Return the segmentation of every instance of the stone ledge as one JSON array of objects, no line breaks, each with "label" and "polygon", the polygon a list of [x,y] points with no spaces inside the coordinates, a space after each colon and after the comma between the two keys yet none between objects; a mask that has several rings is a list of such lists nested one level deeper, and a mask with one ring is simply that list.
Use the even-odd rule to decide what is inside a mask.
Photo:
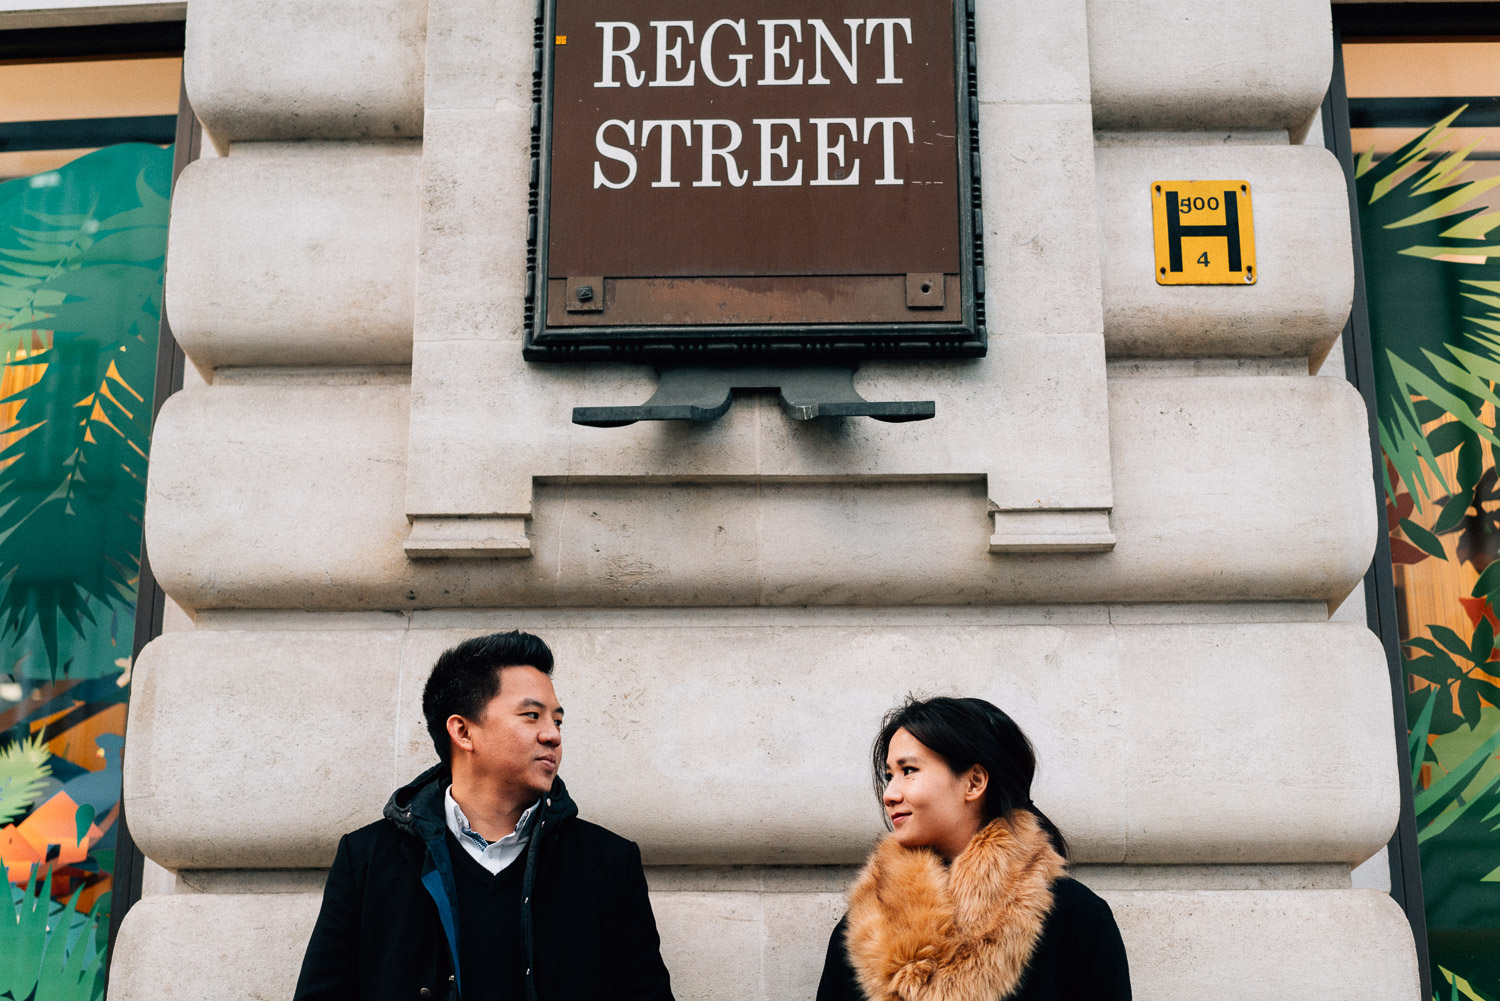
[{"label": "stone ledge", "polygon": [[[1416,954],[1404,916],[1388,896],[1363,890],[1217,892],[1103,891],[1125,938],[1135,996],[1156,1001],[1256,1001],[1267,998],[1314,997],[1322,1001],[1407,1001],[1418,994]],[[321,895],[308,894],[164,896],[144,899],[124,918],[110,975],[111,1001],[232,1001],[291,996]],[[814,996],[831,931],[845,907],[842,892],[655,892],[652,903],[675,996],[685,1001],[783,1001]]]},{"label": "stone ledge", "polygon": [[[531,559],[412,560],[407,557],[407,392],[400,386],[240,386],[185,390],[167,401],[156,426],[145,524],[155,572],[168,593],[186,608],[394,609],[560,605],[841,605],[1340,600],[1368,566],[1377,529],[1362,401],[1350,386],[1332,379],[1198,376],[1111,380],[1108,392],[1115,550],[1091,555],[989,553],[991,500],[1001,491],[1005,510],[1064,505],[1041,490],[1051,457],[1022,461],[1001,437],[989,485],[936,442],[908,441],[900,430],[794,427],[775,407],[737,407],[709,429],[619,429],[544,441],[564,476],[535,483]],[[539,458],[504,452],[505,425],[496,422],[494,464],[476,467],[492,486],[508,473],[504,460],[547,468]],[[499,509],[475,496],[479,512]],[[1025,433],[1045,441],[1045,425]]]},{"label": "stone ledge", "polygon": [[411,532],[404,544],[404,552],[411,559],[459,558],[504,558],[529,557],[532,553],[531,543],[525,532],[525,518],[518,516],[471,516],[467,517],[413,516]]},{"label": "stone ledge", "polygon": [[1026,511],[992,511],[995,531],[989,542],[990,553],[1037,553],[1046,552],[1069,553],[1108,552],[1116,546],[1116,538],[1109,525],[1109,510],[1026,510]]},{"label": "stone ledge", "polygon": [[[687,610],[640,610],[595,621],[575,613],[534,611],[447,613],[445,628],[392,628],[206,629],[162,636],[137,661],[124,792],[134,836],[146,855],[171,869],[326,867],[340,835],[377,818],[390,791],[429,765],[435,756],[420,716],[420,692],[437,654],[470,635],[522,627],[545,637],[558,656],[557,688],[570,716],[563,775],[585,815],[639,842],[648,863],[676,865],[853,864],[882,830],[864,755],[882,713],[909,691],[976,694],[1007,708],[1034,740],[1042,762],[1034,797],[1070,837],[1079,863],[1175,864],[1344,863],[1362,861],[1384,844],[1394,826],[1398,791],[1383,651],[1366,628],[1350,624],[1172,625],[1008,625],[954,617],[948,609],[904,609],[898,622],[766,609],[730,618]],[[1341,705],[1338,723],[1309,729],[1294,722],[1309,703]],[[671,787],[684,808],[664,808],[649,790]],[[203,731],[217,734],[211,753],[197,739]]]}]

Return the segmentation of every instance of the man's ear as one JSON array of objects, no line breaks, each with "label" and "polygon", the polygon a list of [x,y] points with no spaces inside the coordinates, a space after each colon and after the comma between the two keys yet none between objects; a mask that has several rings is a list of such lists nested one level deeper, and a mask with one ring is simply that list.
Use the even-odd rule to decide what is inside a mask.
[{"label": "man's ear", "polygon": [[967,772],[964,788],[964,802],[973,802],[982,800],[987,790],[989,778],[987,770],[981,765],[976,764]]},{"label": "man's ear", "polygon": [[470,752],[474,750],[473,740],[470,734],[468,721],[459,714],[449,716],[446,722],[446,727],[453,748]]}]

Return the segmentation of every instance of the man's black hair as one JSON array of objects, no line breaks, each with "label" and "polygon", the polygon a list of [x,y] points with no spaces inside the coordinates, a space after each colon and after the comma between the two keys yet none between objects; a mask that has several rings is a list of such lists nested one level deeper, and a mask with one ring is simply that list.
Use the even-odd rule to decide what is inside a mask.
[{"label": "man's black hair", "polygon": [[446,725],[449,716],[458,715],[477,721],[488,703],[501,690],[500,669],[515,666],[531,666],[550,677],[554,664],[553,654],[545,642],[535,635],[513,630],[469,639],[449,649],[439,656],[424,687],[422,705],[428,732],[444,764],[451,763],[451,744]]}]

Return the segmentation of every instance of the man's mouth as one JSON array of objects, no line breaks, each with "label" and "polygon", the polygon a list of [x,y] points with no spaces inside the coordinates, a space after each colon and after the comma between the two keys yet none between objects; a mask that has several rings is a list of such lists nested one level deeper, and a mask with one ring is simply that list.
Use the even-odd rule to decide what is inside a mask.
[{"label": "man's mouth", "polygon": [[557,767],[557,760],[554,756],[546,755],[538,756],[535,760],[543,763],[554,769]]}]

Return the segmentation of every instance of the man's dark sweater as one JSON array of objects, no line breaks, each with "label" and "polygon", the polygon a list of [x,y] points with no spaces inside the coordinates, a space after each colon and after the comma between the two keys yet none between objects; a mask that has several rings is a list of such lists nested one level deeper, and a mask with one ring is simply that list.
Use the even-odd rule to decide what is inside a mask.
[{"label": "man's dark sweater", "polygon": [[525,996],[525,957],[521,926],[521,910],[524,858],[517,859],[497,874],[491,874],[449,833],[447,837],[455,874],[460,932],[460,960],[465,979],[465,997],[471,1001],[511,1001]]}]

